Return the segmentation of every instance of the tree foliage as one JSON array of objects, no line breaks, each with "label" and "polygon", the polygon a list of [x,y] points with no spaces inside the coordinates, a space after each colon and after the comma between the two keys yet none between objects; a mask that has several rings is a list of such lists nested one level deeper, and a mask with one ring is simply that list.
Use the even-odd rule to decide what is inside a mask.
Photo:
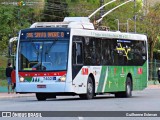
[{"label": "tree foliage", "polygon": [[159,39],[160,33],[160,26],[159,28],[160,24],[160,4],[156,4],[156,5],[151,7],[150,9],[149,7],[148,13],[144,16],[143,17],[141,21],[141,23],[142,23],[140,28],[145,32],[143,33],[146,33],[148,37],[149,51],[150,54],[149,55],[150,61],[152,61],[154,56],[153,57],[153,53],[156,49],[159,50],[160,50],[160,47],[158,46],[156,46],[160,43]]},{"label": "tree foliage", "polygon": [[24,6],[20,7],[16,5],[11,4],[7,4],[12,2],[14,1],[9,0],[5,0],[6,4],[5,4],[1,4],[5,1],[1,0],[0,3],[1,3],[0,6],[0,54],[4,54],[7,55],[8,45],[9,39],[18,35],[19,30],[26,28],[28,28],[31,24],[32,23],[36,21],[40,21],[37,17],[37,8],[36,10],[31,6]]},{"label": "tree foliage", "polygon": [[42,17],[42,21],[51,22],[58,21],[62,21],[66,15],[67,17],[68,15],[67,8],[67,4],[65,0],[46,0],[46,2],[43,15]]},{"label": "tree foliage", "polygon": [[[78,17],[82,16],[87,17],[99,7],[100,7],[100,0],[37,0],[35,1],[39,1],[40,5],[27,6],[20,7],[12,5],[0,5],[0,50],[2,53],[7,51],[8,41],[10,37],[18,36],[17,35],[18,31],[21,29],[29,27],[32,23],[39,21],[48,21],[46,22],[55,21],[63,21],[64,17],[69,16],[74,16]],[[145,6],[142,7],[142,0],[136,0],[136,7],[134,7],[135,3],[133,2],[128,3],[108,14],[102,21],[101,25],[105,26],[109,26],[110,30],[116,31],[118,28],[117,21],[116,19],[120,20],[119,21],[119,25],[120,31],[125,32],[127,31],[127,27],[128,27],[129,31],[130,32],[135,32],[135,17],[134,17],[136,14],[136,32],[139,33],[143,33],[147,34],[149,42],[150,58],[152,61],[153,57],[153,51],[158,50],[160,50],[160,47],[158,46],[160,43],[158,36],[160,36],[160,26],[159,28],[160,20],[160,5],[156,4],[156,6],[153,6],[149,8],[147,8],[147,12],[144,12],[144,10]],[[127,0],[117,0],[117,1],[105,7],[102,12],[105,13],[116,6],[122,3]],[[100,16],[100,11],[91,18],[91,21],[96,20],[101,17]],[[0,2],[5,1],[9,2],[9,1],[13,2],[13,0],[0,0]],[[105,4],[111,0],[104,0]],[[33,1],[31,0],[27,0],[31,2]],[[20,0],[16,0],[14,1],[18,1]],[[43,7],[44,5],[45,3],[45,7]],[[128,26],[127,25],[127,21],[128,22]]]}]

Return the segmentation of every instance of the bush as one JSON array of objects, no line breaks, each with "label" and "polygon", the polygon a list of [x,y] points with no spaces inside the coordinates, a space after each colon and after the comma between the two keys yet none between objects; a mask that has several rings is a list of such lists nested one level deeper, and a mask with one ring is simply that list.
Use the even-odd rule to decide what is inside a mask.
[{"label": "bush", "polygon": [[0,68],[0,78],[1,80],[6,79],[5,70],[4,68]]},{"label": "bush", "polygon": [[5,80],[0,79],[0,87],[6,87],[7,85],[7,80],[3,79]]}]

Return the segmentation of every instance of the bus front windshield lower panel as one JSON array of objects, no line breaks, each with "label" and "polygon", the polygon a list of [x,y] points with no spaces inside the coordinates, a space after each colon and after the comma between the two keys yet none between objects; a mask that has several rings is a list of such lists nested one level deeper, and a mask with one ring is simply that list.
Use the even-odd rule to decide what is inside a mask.
[{"label": "bus front windshield lower panel", "polygon": [[35,41],[31,40],[33,41],[24,41],[20,42],[19,59],[20,64],[19,69],[21,71],[31,71],[29,70],[36,71],[50,71],[65,70],[67,69],[68,45],[68,41],[64,40],[58,41],[59,40],[53,41]]}]

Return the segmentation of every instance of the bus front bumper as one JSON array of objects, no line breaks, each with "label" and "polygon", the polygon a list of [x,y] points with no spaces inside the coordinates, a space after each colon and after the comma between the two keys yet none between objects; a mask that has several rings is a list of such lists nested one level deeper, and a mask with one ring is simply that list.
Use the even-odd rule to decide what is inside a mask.
[{"label": "bus front bumper", "polygon": [[65,86],[66,88],[66,83],[64,82],[57,82],[53,83],[52,84],[50,83],[17,83],[16,86],[16,92],[19,93],[31,93],[44,92],[48,93],[49,92],[53,92],[51,93],[58,92],[72,92],[70,91],[66,91]]}]

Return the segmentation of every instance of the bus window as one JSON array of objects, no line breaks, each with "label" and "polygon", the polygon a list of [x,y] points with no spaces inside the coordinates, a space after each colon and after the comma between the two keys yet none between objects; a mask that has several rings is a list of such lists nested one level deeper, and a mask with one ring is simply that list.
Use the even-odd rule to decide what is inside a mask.
[{"label": "bus window", "polygon": [[36,71],[51,70],[66,70],[67,68],[67,62],[68,56],[67,58],[68,46],[68,41],[61,41],[63,40],[55,41],[45,41],[40,40],[42,41],[33,41],[35,42],[29,41],[24,41],[20,42],[20,58],[19,60],[21,64],[20,63],[19,69],[22,70],[32,70]]},{"label": "bus window", "polygon": [[72,53],[73,57],[72,56],[73,62],[73,64],[83,64],[83,59],[82,46],[82,42],[73,42],[73,49]]},{"label": "bus window", "polygon": [[72,60],[73,64],[76,64],[76,56],[75,58],[76,54],[76,44],[77,43],[73,42],[72,53]]},{"label": "bus window", "polygon": [[83,59],[82,52],[82,43],[77,43],[76,56],[77,60],[77,64],[82,64],[83,62],[82,57]]}]

